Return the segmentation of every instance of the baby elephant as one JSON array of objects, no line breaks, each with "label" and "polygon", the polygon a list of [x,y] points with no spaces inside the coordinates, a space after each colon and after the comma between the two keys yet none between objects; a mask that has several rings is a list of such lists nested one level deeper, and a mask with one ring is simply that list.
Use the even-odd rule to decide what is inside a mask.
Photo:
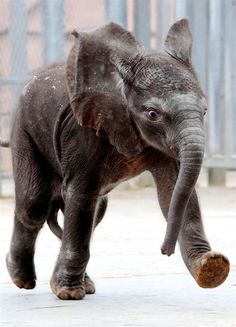
[{"label": "baby elephant", "polygon": [[[181,19],[170,28],[165,43],[166,53],[144,54],[143,49],[131,34],[117,24],[111,23],[87,33],[74,32],[75,42],[66,62],[57,63],[38,73],[24,88],[15,117],[10,143],[12,153],[16,200],[14,228],[7,263],[8,270],[13,281],[19,288],[34,289],[36,277],[34,265],[35,242],[40,229],[47,220],[52,229],[63,241],[51,281],[52,291],[61,299],[82,299],[86,293],[95,293],[95,285],[87,274],[86,269],[90,254],[89,249],[92,232],[105,215],[107,203],[107,193],[120,183],[137,175],[146,170],[150,171],[155,181],[160,205],[167,222],[167,231],[160,251],[169,256],[174,252],[178,240],[184,262],[197,283],[203,288],[212,288],[221,284],[227,277],[229,270],[229,260],[223,255],[212,251],[204,233],[198,201],[194,188],[201,168],[204,152],[204,115],[206,111],[206,101],[191,63],[192,38],[187,19]],[[64,214],[64,231],[57,224],[57,214],[60,208]]]}]

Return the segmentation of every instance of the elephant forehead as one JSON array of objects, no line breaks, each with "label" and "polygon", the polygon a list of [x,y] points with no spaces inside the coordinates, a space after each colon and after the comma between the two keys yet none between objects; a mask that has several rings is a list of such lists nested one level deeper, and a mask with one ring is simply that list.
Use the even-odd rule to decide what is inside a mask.
[{"label": "elephant forehead", "polygon": [[204,95],[197,80],[193,73],[182,64],[180,64],[177,62],[172,63],[172,60],[156,59],[152,60],[147,60],[137,72],[135,77],[134,84],[135,88],[152,92],[155,92],[155,95],[161,97],[170,95],[174,92],[187,93],[192,92],[201,96]]},{"label": "elephant forehead", "polygon": [[205,96],[197,96],[193,93],[182,94],[180,93],[172,96],[168,99],[168,105],[172,107],[181,107],[181,104],[185,105],[187,107],[194,106],[196,109],[196,107],[201,108],[206,108],[207,106],[207,102]]},{"label": "elephant forehead", "polygon": [[141,88],[145,88],[149,89],[155,87],[161,87],[166,88],[171,90],[176,89],[189,90],[193,88],[193,86],[196,87],[196,83],[190,75],[184,72],[173,67],[168,67],[156,66],[154,67],[143,68],[135,78],[135,85]]}]

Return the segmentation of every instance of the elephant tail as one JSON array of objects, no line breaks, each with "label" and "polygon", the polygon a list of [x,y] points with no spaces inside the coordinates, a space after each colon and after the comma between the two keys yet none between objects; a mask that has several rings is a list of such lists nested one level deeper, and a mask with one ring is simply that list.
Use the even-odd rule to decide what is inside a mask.
[{"label": "elephant tail", "polygon": [[0,146],[8,148],[10,147],[10,140],[0,139]]},{"label": "elephant tail", "polygon": [[62,232],[63,232],[61,227],[59,225],[57,219],[57,214],[53,214],[55,215],[51,215],[47,220],[47,223],[50,229],[53,233],[55,235],[61,240],[62,238]]}]

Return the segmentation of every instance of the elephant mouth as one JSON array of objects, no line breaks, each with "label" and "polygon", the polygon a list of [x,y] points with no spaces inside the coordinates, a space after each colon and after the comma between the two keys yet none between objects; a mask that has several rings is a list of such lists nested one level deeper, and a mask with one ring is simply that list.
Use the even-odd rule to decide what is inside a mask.
[{"label": "elephant mouth", "polygon": [[153,147],[154,148],[165,154],[167,156],[179,162],[180,160],[179,151],[180,153],[178,146],[173,142],[168,142],[168,138],[167,138],[166,134],[156,132],[155,139],[152,145]]},{"label": "elephant mouth", "polygon": [[136,135],[139,139],[143,147],[143,148],[148,147],[149,147],[151,146],[147,144],[142,136],[140,131],[137,125],[137,124],[132,116],[131,112],[128,112],[128,116],[130,121],[130,123]]},{"label": "elephant mouth", "polygon": [[179,148],[175,143],[171,142],[172,143],[167,143],[167,151],[169,156],[174,159],[178,161],[179,163],[180,159],[180,153],[179,155],[180,151]]}]

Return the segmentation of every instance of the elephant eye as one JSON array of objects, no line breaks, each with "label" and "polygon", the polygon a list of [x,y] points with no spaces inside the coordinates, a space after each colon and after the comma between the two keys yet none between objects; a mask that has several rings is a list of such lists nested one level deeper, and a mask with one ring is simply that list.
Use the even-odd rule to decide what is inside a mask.
[{"label": "elephant eye", "polygon": [[204,108],[204,112],[203,115],[205,116],[207,113],[207,108]]},{"label": "elephant eye", "polygon": [[156,108],[154,108],[150,106],[143,105],[141,109],[142,111],[149,120],[155,121],[160,120],[161,116],[162,118],[163,113],[161,109],[159,108],[154,107]]},{"label": "elephant eye", "polygon": [[148,117],[152,120],[154,120],[158,118],[158,116],[157,112],[153,110],[149,110],[148,113]]}]

